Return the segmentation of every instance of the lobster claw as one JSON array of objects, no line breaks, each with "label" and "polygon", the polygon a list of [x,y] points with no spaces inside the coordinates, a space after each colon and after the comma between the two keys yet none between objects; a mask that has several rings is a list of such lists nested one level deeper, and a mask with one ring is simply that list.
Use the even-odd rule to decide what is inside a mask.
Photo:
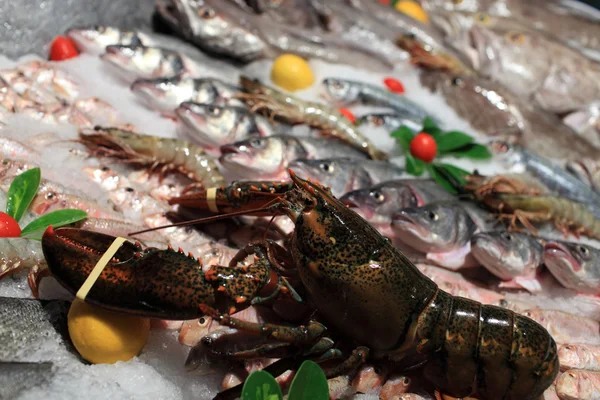
[{"label": "lobster claw", "polygon": [[[179,320],[199,318],[202,314],[199,308],[200,304],[215,305],[214,289],[204,278],[201,264],[192,257],[172,249],[161,250],[153,248],[142,250],[141,246],[125,241],[91,287],[85,300],[90,303],[110,310],[148,317]],[[42,237],[42,249],[50,271],[60,284],[72,293],[76,293],[86,280],[102,256],[117,237],[95,232],[73,228],[63,228],[55,229],[49,227]]]}]

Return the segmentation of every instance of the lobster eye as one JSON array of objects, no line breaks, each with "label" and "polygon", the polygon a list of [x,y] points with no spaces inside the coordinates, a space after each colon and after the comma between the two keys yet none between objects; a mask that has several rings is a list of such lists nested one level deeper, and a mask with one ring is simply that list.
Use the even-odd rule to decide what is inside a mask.
[{"label": "lobster eye", "polygon": [[330,173],[334,171],[334,167],[333,164],[325,163],[321,163],[320,166],[321,169],[326,172]]},{"label": "lobster eye", "polygon": [[378,191],[371,191],[370,194],[371,197],[375,199],[378,203],[382,203],[385,201],[385,197],[384,194]]},{"label": "lobster eye", "polygon": [[437,221],[439,217],[438,218],[438,214],[432,211],[428,211],[427,213],[427,217],[432,221]]}]

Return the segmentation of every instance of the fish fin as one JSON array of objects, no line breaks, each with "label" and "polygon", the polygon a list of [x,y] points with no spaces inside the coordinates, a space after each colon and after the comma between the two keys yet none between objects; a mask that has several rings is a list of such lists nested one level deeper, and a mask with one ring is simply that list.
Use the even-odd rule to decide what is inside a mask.
[{"label": "fish fin", "polygon": [[538,293],[542,291],[542,286],[536,275],[529,276],[523,276],[514,278],[513,280],[501,282],[498,287],[505,288],[512,288],[517,289],[521,288],[526,290],[531,293]]}]

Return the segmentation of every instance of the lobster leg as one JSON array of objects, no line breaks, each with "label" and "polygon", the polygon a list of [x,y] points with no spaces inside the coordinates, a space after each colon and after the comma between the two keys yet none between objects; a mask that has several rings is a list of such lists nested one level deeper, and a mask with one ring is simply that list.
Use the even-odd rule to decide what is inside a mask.
[{"label": "lobster leg", "polygon": [[[270,358],[282,358],[304,356],[318,355],[320,360],[325,355],[327,359],[331,358],[330,354],[338,354],[335,352],[330,352],[334,344],[332,340],[328,338],[321,338],[315,345],[310,347],[288,343],[268,343],[257,346],[253,348],[239,351],[222,351],[210,348],[209,353],[214,356],[241,359]],[[214,343],[203,342],[206,346],[211,347]]]},{"label": "lobster leg", "polygon": [[320,323],[315,321],[310,321],[308,325],[304,325],[293,327],[267,323],[259,323],[249,322],[230,317],[230,315],[222,314],[210,307],[203,304],[199,306],[205,314],[210,316],[222,325],[264,336],[270,339],[284,342],[295,343],[302,343],[311,342],[320,337],[326,331],[326,327]]},{"label": "lobster leg", "polygon": [[347,374],[354,371],[365,363],[368,357],[370,352],[368,348],[363,346],[360,346],[354,349],[349,357],[341,363],[333,367],[327,368],[322,368],[328,380],[341,375]]}]

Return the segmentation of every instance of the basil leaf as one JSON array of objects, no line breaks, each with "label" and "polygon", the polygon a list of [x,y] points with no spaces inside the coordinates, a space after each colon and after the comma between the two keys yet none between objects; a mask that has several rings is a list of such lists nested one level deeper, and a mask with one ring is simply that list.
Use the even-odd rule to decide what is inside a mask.
[{"label": "basil leaf", "polygon": [[264,370],[258,370],[250,374],[246,380],[243,386],[241,398],[243,400],[282,400],[283,396],[280,388],[277,382],[273,376]]},{"label": "basil leaf", "polygon": [[428,164],[426,167],[433,180],[443,188],[450,193],[454,195],[458,194],[451,182],[442,174],[440,172],[434,165]]},{"label": "basil leaf", "polygon": [[10,186],[8,192],[8,197],[6,209],[6,213],[12,217],[18,222],[28,208],[37,193],[41,180],[41,172],[40,168],[32,168],[15,177]]},{"label": "basil leaf", "polygon": [[465,149],[458,149],[461,151],[451,152],[445,153],[445,155],[451,155],[455,157],[460,158],[478,159],[480,160],[492,158],[492,154],[486,146],[479,144],[471,144],[467,145]]},{"label": "basil leaf", "polygon": [[446,173],[450,175],[455,179],[462,184],[464,184],[468,181],[464,177],[472,174],[469,172],[453,165],[449,164],[441,163],[442,164],[437,164],[436,167],[440,167],[444,168]]},{"label": "basil leaf", "polygon": [[427,116],[424,120],[423,125],[422,132],[428,133],[432,136],[438,136],[442,134],[442,130],[435,124],[432,118],[428,117]]},{"label": "basil leaf", "polygon": [[448,152],[453,151],[459,152],[459,150],[474,141],[473,137],[470,136],[458,131],[450,131],[436,138],[437,147],[440,154],[444,154]]},{"label": "basil leaf", "polygon": [[412,130],[406,126],[402,126],[391,133],[391,136],[397,139],[400,143],[405,152],[408,152],[410,148],[410,144],[414,136],[414,134]]},{"label": "basil leaf", "polygon": [[291,384],[288,396],[288,400],[329,400],[329,388],[325,374],[319,365],[312,361],[306,359],[302,364],[298,370]]},{"label": "basil leaf", "polygon": [[412,175],[417,176],[421,176],[424,171],[426,163],[423,161],[414,157],[408,151],[406,155],[406,165],[405,163],[406,172]]},{"label": "basil leaf", "polygon": [[48,213],[29,223],[26,227],[22,229],[21,236],[22,237],[36,233],[41,235],[46,230],[48,226],[58,227],[70,224],[81,220],[87,218],[87,213],[83,211],[75,209],[63,209]]}]

